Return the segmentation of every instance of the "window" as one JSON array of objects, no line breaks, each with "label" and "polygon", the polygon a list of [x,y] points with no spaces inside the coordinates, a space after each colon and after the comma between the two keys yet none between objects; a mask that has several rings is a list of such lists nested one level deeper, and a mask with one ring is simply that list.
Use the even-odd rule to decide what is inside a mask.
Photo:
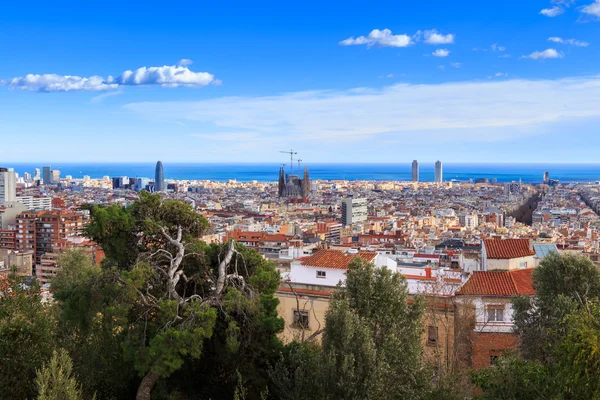
[{"label": "window", "polygon": [[489,358],[490,366],[498,365],[497,364],[498,360],[502,354],[502,351],[496,350],[490,350],[489,354]]},{"label": "window", "polygon": [[504,306],[500,305],[491,305],[487,307],[487,317],[488,315],[487,321],[490,322],[504,322]]},{"label": "window", "polygon": [[428,339],[427,344],[431,346],[436,346],[438,341],[438,327],[436,326],[429,326],[428,329]]},{"label": "window", "polygon": [[325,279],[326,277],[326,271],[317,271],[316,273],[316,277],[319,278]]},{"label": "window", "polygon": [[308,329],[309,327],[309,316],[307,311],[298,310],[294,310],[293,322],[293,326],[299,328]]},{"label": "window", "polygon": [[528,262],[521,262],[520,264],[520,268],[522,269],[526,269],[528,264],[526,263]]}]

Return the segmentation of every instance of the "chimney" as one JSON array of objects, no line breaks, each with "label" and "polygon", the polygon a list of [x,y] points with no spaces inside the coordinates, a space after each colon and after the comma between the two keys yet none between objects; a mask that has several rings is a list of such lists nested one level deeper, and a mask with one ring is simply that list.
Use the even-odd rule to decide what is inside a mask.
[{"label": "chimney", "polygon": [[529,249],[530,251],[534,251],[533,243],[533,239],[531,237],[529,240]]},{"label": "chimney", "polygon": [[427,278],[431,278],[432,274],[432,270],[431,267],[427,267],[425,268],[426,276]]}]

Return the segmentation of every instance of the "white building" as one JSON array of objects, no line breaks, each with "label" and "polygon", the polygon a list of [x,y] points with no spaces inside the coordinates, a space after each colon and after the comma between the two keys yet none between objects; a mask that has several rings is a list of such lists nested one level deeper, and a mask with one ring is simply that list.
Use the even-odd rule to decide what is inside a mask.
[{"label": "white building", "polygon": [[368,216],[367,199],[363,198],[355,198],[351,197],[343,200],[342,203],[342,226],[350,226],[354,224],[366,221]]},{"label": "white building", "polygon": [[14,202],[16,197],[16,174],[12,169],[0,168],[0,206],[10,202]]},{"label": "white building", "polygon": [[322,249],[318,251],[310,256],[294,260],[291,264],[289,274],[283,278],[292,283],[310,285],[314,285],[334,287],[340,282],[345,282],[347,271],[351,262],[357,257],[375,264],[376,268],[387,268],[396,273],[397,263],[385,255],[374,252],[350,250],[346,252],[339,250]]},{"label": "white building", "polygon": [[26,210],[52,210],[52,197],[45,197],[23,196],[16,197],[16,201],[26,206]]},{"label": "white building", "polygon": [[536,253],[533,247],[533,243],[527,239],[489,239],[483,240],[482,247],[482,271],[488,271],[499,270],[510,271],[514,270],[532,268],[536,265],[535,258]]}]

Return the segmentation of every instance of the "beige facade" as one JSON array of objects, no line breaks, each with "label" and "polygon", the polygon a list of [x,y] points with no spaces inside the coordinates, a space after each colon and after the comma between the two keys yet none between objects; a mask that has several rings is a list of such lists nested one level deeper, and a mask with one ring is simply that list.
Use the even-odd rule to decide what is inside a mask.
[{"label": "beige facade", "polygon": [[521,269],[532,268],[536,266],[536,261],[534,255],[530,256],[516,258],[504,259],[487,259],[487,270],[489,271],[498,270],[509,271]]},{"label": "beige facade", "polygon": [[5,275],[11,273],[15,269],[18,276],[33,276],[33,252],[29,251],[24,252],[7,249],[0,249],[0,263],[4,266],[0,269],[0,273]]},{"label": "beige facade", "polygon": [[[301,285],[297,284],[293,286],[283,286],[277,291],[276,296],[279,300],[278,313],[285,321],[284,329],[279,338],[286,344],[295,340],[300,341],[307,339],[325,327],[325,316],[328,309],[331,293],[335,288],[310,285]],[[423,319],[423,331],[424,361],[441,371],[447,371],[454,367],[458,356],[454,347],[455,333],[454,304],[450,298],[428,297],[425,300],[425,311]],[[322,335],[315,335],[316,342],[320,342]]]},{"label": "beige facade", "polygon": [[[280,338],[285,344],[297,340],[306,339],[325,327],[325,315],[329,306],[329,302],[332,288],[311,287],[307,285],[295,285],[292,287],[282,287],[277,291],[276,296],[279,300],[278,311],[279,316],[285,320],[284,331],[280,334]],[[316,336],[317,341],[321,341],[321,335]]]}]

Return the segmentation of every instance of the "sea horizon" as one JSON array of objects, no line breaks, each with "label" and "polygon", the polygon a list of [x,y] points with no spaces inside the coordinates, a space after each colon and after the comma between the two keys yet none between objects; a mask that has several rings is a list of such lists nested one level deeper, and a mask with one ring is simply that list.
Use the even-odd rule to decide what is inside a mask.
[{"label": "sea horizon", "polygon": [[[486,178],[490,181],[495,178],[498,182],[522,181],[524,183],[542,183],[544,172],[549,172],[551,179],[556,179],[562,182],[594,182],[600,180],[600,163],[455,163],[449,162],[443,164],[443,176],[445,181],[455,180],[464,181]],[[206,162],[202,163],[163,162],[165,180],[202,180],[219,181],[236,180],[242,182],[256,181],[265,182],[277,182],[279,169],[282,163],[261,163],[249,162],[227,163]],[[310,178],[314,180],[385,181],[410,181],[412,177],[412,163],[308,163],[300,165],[302,175],[305,166],[309,169]],[[155,162],[88,162],[84,163],[68,162],[25,162],[23,163],[8,163],[2,166],[12,168],[21,176],[26,172],[33,174],[35,169],[47,166],[61,171],[61,178],[69,175],[76,179],[87,175],[94,179],[106,176],[112,177],[119,176],[153,178]],[[420,162],[420,182],[434,181],[434,162]],[[298,173],[297,163],[291,171],[294,175]],[[286,165],[286,173],[290,174],[290,166]]]}]

